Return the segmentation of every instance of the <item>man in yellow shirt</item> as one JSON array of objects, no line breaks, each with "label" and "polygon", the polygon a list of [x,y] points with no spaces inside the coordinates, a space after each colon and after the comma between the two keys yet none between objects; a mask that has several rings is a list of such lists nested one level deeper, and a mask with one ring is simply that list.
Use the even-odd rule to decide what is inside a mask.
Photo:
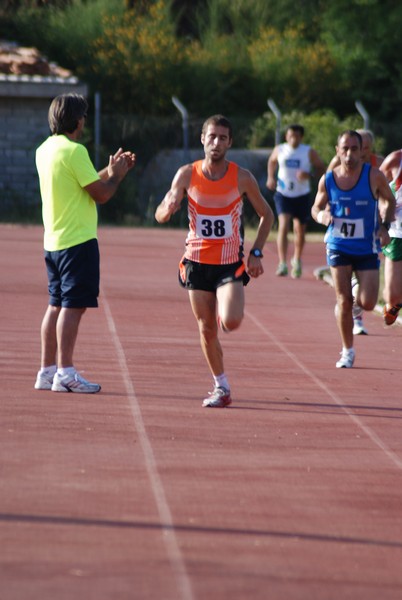
[{"label": "man in yellow shirt", "polygon": [[78,142],[82,134],[89,105],[84,97],[76,94],[62,94],[53,100],[49,109],[48,120],[52,135],[43,142],[36,151],[36,164],[39,177],[44,228],[44,250],[48,279],[49,301],[41,326],[41,366],[35,384],[35,389],[63,392],[96,393],[102,388],[99,384],[87,382],[74,368],[73,354],[81,318],[88,307],[98,307],[99,283],[99,251],[97,237],[97,204],[103,204],[109,201],[128,172],[135,165],[135,154],[119,149],[114,156],[110,156],[108,166],[98,173],[95,169],[84,146]]}]

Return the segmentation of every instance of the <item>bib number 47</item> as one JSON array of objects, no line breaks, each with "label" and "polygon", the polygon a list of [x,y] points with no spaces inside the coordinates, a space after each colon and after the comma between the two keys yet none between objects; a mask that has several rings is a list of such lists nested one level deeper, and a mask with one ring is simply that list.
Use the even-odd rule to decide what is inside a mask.
[{"label": "bib number 47", "polygon": [[354,237],[355,231],[355,224],[353,223],[347,222],[343,222],[340,229],[341,234],[346,238],[349,238]]}]

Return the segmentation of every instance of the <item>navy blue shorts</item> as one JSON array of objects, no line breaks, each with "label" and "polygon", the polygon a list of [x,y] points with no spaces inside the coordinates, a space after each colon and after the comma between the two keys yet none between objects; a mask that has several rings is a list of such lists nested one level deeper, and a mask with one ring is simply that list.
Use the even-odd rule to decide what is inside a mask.
[{"label": "navy blue shorts", "polygon": [[380,260],[377,253],[366,255],[351,255],[327,248],[326,252],[327,256],[327,264],[332,267],[351,265],[354,271],[367,270],[378,270],[380,266]]},{"label": "navy blue shorts", "polygon": [[58,251],[45,251],[45,260],[48,277],[49,305],[65,308],[78,308],[97,307],[98,303],[100,275],[100,260],[98,242],[96,238],[70,248]]},{"label": "navy blue shorts", "polygon": [[245,265],[242,260],[236,263],[225,265],[212,265],[195,262],[184,258],[179,265],[179,282],[182,287],[191,290],[199,290],[215,292],[217,288],[228,283],[237,281],[241,281],[245,287],[250,280],[250,276],[246,273]]},{"label": "navy blue shorts", "polygon": [[276,191],[274,195],[274,199],[277,215],[285,213],[290,215],[294,218],[299,220],[303,224],[307,223],[311,216],[311,199],[310,194],[308,194],[292,198],[282,195],[280,192]]}]

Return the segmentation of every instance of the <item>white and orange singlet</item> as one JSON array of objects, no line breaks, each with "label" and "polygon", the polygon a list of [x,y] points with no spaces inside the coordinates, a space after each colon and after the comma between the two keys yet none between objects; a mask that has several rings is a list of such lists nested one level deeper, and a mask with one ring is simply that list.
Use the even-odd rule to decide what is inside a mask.
[{"label": "white and orange singlet", "polygon": [[190,185],[187,191],[188,203],[189,232],[186,241],[186,248],[184,257],[192,261],[206,264],[219,265],[237,263],[243,256],[243,235],[242,218],[243,200],[238,188],[238,167],[234,162],[229,162],[227,171],[223,178],[214,181],[207,178],[202,171],[202,160],[193,163]]}]

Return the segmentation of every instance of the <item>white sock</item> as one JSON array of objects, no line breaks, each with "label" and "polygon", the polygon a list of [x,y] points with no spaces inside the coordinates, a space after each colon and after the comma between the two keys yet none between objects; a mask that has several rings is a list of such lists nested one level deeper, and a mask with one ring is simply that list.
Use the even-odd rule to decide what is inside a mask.
[{"label": "white sock", "polygon": [[228,381],[226,376],[224,373],[218,376],[213,376],[215,385],[217,387],[223,387],[228,390],[230,389]]},{"label": "white sock", "polygon": [[73,366],[69,367],[65,367],[59,368],[57,370],[58,374],[62,376],[67,375],[74,375],[76,371],[75,367]]}]

